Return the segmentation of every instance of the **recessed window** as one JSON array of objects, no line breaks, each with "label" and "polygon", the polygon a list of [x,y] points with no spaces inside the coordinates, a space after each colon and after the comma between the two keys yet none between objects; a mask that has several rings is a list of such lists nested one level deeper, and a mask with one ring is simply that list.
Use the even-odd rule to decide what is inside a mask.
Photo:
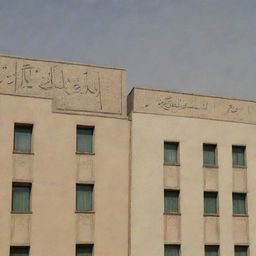
[{"label": "recessed window", "polygon": [[248,248],[248,246],[235,246],[235,256],[247,256]]},{"label": "recessed window", "polygon": [[244,193],[233,193],[233,214],[247,214],[246,207],[246,194]]},{"label": "recessed window", "polygon": [[217,203],[218,193],[216,192],[204,192],[204,214],[217,214],[218,212],[218,207]]},{"label": "recessed window", "polygon": [[206,245],[205,248],[205,256],[218,256],[219,254],[219,246],[217,245]]},{"label": "recessed window", "polygon": [[93,207],[93,185],[89,184],[77,184],[76,187],[76,211],[92,211]]},{"label": "recessed window", "polygon": [[77,245],[76,248],[76,256],[92,256],[93,254],[93,245]]},{"label": "recessed window", "polygon": [[164,209],[165,213],[179,213],[179,191],[177,190],[165,190],[164,193]]},{"label": "recessed window", "polygon": [[28,256],[29,254],[29,247],[25,246],[12,246],[10,249],[10,256]]},{"label": "recessed window", "polygon": [[203,164],[206,166],[216,166],[216,145],[212,144],[203,144]]},{"label": "recessed window", "polygon": [[178,164],[179,161],[178,156],[178,149],[179,143],[175,142],[165,142],[164,145],[164,163],[167,164]]},{"label": "recessed window", "polygon": [[232,152],[233,166],[237,167],[241,166],[242,167],[246,166],[245,159],[245,151],[246,147],[244,146],[232,146]]},{"label": "recessed window", "polygon": [[23,183],[13,183],[12,190],[12,212],[29,212],[30,210],[30,200],[31,184]]},{"label": "recessed window", "polygon": [[180,254],[180,245],[165,245],[164,248],[164,256],[179,256]]},{"label": "recessed window", "polygon": [[32,130],[33,126],[28,124],[15,124],[14,129],[14,152],[23,152],[27,153],[31,152],[31,148]]},{"label": "recessed window", "polygon": [[76,137],[77,146],[76,151],[79,153],[92,153],[93,151],[93,138],[94,128],[92,127],[77,126],[77,139]]}]

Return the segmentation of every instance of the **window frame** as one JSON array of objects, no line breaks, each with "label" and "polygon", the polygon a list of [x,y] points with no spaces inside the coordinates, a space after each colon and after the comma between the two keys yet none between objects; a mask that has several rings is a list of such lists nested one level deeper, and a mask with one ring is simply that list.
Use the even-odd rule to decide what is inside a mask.
[{"label": "window frame", "polygon": [[[95,153],[95,126],[91,125],[83,125],[77,124],[76,127],[76,149],[75,153],[77,154],[84,155],[94,155]],[[92,131],[92,142],[91,149],[92,147],[91,151],[78,151],[78,129],[82,129],[87,130],[91,129]]]},{"label": "window frame", "polygon": [[246,248],[246,252],[247,256],[249,256],[249,245],[245,244],[235,244],[234,247],[234,256],[236,252],[236,248],[238,247],[242,247]]},{"label": "window frame", "polygon": [[[206,191],[208,190],[204,191],[203,195],[204,203],[204,214],[202,215],[207,216],[214,216],[218,217],[219,215],[219,195],[218,191]],[[216,194],[216,213],[206,213],[205,210],[205,194]]]},{"label": "window frame", "polygon": [[90,247],[91,248],[92,256],[94,255],[94,244],[90,243],[84,244],[78,243],[80,244],[76,244],[75,251],[75,255],[77,256],[77,251],[79,248],[83,248]]},{"label": "window frame", "polygon": [[164,256],[165,256],[165,248],[169,246],[169,247],[174,246],[178,248],[178,255],[181,256],[181,246],[182,245],[178,244],[173,243],[171,244],[167,243],[169,244],[164,244]]},{"label": "window frame", "polygon": [[180,190],[178,189],[171,189],[165,188],[164,191],[164,202],[165,200],[165,192],[170,192],[168,191],[177,192],[178,194],[178,203],[177,208],[178,206],[178,210],[177,212],[171,211],[166,211],[165,206],[165,202],[164,205],[164,214],[167,215],[180,215]]},{"label": "window frame", "polygon": [[23,249],[27,249],[28,253],[27,255],[29,256],[30,254],[30,246],[24,246],[20,245],[22,246],[18,246],[14,245],[16,246],[10,246],[9,252],[9,256],[12,256],[12,249],[19,249],[17,248]]},{"label": "window frame", "polygon": [[[180,166],[180,142],[176,141],[166,141],[165,139],[164,144],[164,165],[171,166]],[[165,159],[165,145],[167,144],[171,144],[176,145],[176,162],[166,162]]]},{"label": "window frame", "polygon": [[[232,192],[232,213],[234,217],[237,216],[248,216],[248,212],[247,193],[245,192]],[[238,194],[243,195],[245,196],[244,205],[245,213],[234,213],[234,194]]]},{"label": "window frame", "polygon": [[[232,167],[235,168],[247,168],[247,149],[246,145],[241,145],[236,144],[232,145]],[[233,155],[233,148],[243,148],[244,150],[243,155],[244,161],[244,165],[240,165],[234,164]]]},{"label": "window frame", "polygon": [[[95,203],[94,200],[95,200],[94,193],[94,183],[90,182],[91,183],[83,183],[80,182],[76,183],[75,192],[76,193],[75,196],[75,212],[78,213],[92,213],[96,212],[94,210]],[[91,202],[92,202],[91,209],[89,210],[78,210],[77,207],[77,186],[90,186],[92,187],[92,191]]]},{"label": "window frame", "polygon": [[205,247],[204,251],[204,255],[206,255],[206,248],[209,247],[213,247],[217,248],[217,256],[219,256],[220,252],[220,248],[219,244],[205,244],[204,249]]},{"label": "window frame", "polygon": [[[16,123],[15,121],[13,129],[13,153],[16,154],[34,154],[33,151],[33,139],[34,141],[33,136],[34,125],[31,123]],[[30,128],[31,130],[30,145],[30,149],[29,151],[23,150],[17,150],[15,146],[16,146],[15,133],[16,135],[16,128]]]},{"label": "window frame", "polygon": [[[203,167],[214,168],[218,168],[218,147],[217,143],[203,143]],[[214,164],[206,164],[204,161],[204,146],[214,146],[215,148],[214,152],[215,162]]]},{"label": "window frame", "polygon": [[[16,181],[12,182],[12,190],[11,207],[11,213],[14,214],[31,214],[32,212],[32,204],[31,200],[32,194],[32,183],[30,182],[19,182]],[[17,211],[13,209],[13,203],[14,197],[13,188],[16,187],[29,187],[29,200],[28,209],[29,207],[28,211]]]}]

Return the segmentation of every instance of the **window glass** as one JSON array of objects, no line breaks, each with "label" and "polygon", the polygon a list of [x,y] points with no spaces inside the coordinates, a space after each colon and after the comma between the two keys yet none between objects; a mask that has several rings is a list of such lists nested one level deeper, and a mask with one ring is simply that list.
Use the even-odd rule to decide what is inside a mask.
[{"label": "window glass", "polygon": [[204,213],[207,214],[217,214],[217,193],[215,192],[204,192]]},{"label": "window glass", "polygon": [[235,256],[247,256],[248,247],[246,246],[235,246]]},{"label": "window glass", "polygon": [[205,256],[218,256],[219,254],[219,246],[212,245],[208,245],[206,246],[205,247]]},{"label": "window glass", "polygon": [[10,250],[10,256],[28,256],[29,254],[29,247],[11,247]]},{"label": "window glass", "polygon": [[164,163],[166,163],[177,164],[178,162],[178,143],[165,142],[164,145]]},{"label": "window glass", "polygon": [[30,211],[30,194],[31,186],[19,185],[13,185],[12,194],[12,211],[15,212],[26,212]]},{"label": "window glass", "polygon": [[246,194],[240,193],[233,193],[233,214],[246,214]]},{"label": "window glass", "polygon": [[232,154],[233,162],[233,166],[245,166],[245,147],[243,146],[232,146]]},{"label": "window glass", "polygon": [[76,250],[76,256],[92,256],[92,245],[77,245]]},{"label": "window glass", "polygon": [[32,126],[30,125],[15,125],[14,132],[14,151],[27,152],[31,152],[31,144],[32,130]]},{"label": "window glass", "polygon": [[92,209],[92,199],[93,189],[93,185],[81,184],[77,184],[76,187],[76,210],[79,211],[91,211]]},{"label": "window glass", "polygon": [[180,246],[178,245],[165,245],[164,250],[164,256],[179,256],[180,248]]},{"label": "window glass", "polygon": [[164,193],[164,208],[165,212],[176,213],[180,212],[179,211],[179,191],[171,190],[165,190]]},{"label": "window glass", "polygon": [[203,147],[203,161],[204,165],[216,165],[216,145],[210,144],[204,144]]},{"label": "window glass", "polygon": [[94,129],[90,127],[82,127],[78,126],[77,129],[77,152],[85,152],[92,153],[93,151],[93,131]]}]

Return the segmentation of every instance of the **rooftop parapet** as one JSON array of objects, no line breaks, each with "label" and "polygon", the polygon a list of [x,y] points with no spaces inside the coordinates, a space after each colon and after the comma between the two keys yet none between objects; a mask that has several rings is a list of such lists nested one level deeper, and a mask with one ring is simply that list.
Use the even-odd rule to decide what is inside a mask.
[{"label": "rooftop parapet", "polygon": [[256,101],[236,99],[221,97],[200,95],[185,93],[152,89],[138,88],[134,88],[128,97],[128,113],[140,113],[161,115],[186,117],[226,121],[256,124]]},{"label": "rooftop parapet", "polygon": [[53,99],[53,112],[66,112],[84,114],[91,112],[102,115],[103,114],[119,117],[126,117],[125,73],[125,69],[102,67],[85,64],[46,60],[0,55],[0,94],[6,94],[17,95]]}]

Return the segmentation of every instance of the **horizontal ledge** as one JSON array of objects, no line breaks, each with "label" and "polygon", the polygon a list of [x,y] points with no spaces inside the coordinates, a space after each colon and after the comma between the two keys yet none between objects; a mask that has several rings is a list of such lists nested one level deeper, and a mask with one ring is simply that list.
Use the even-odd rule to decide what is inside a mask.
[{"label": "horizontal ledge", "polygon": [[247,169],[247,166],[245,166],[233,165],[232,168],[239,169]]},{"label": "horizontal ledge", "polygon": [[76,214],[95,214],[95,211],[75,211]]},{"label": "horizontal ledge", "polygon": [[221,215],[217,214],[205,214],[202,216],[207,217],[219,217]]},{"label": "horizontal ledge", "polygon": [[91,152],[75,152],[76,155],[95,155],[95,153]]},{"label": "horizontal ledge", "polygon": [[164,163],[164,166],[180,166],[180,163]]},{"label": "horizontal ledge", "polygon": [[25,212],[19,211],[11,211],[11,214],[31,214],[34,212],[30,211],[23,211]]},{"label": "horizontal ledge", "polygon": [[167,212],[162,213],[165,215],[172,215],[181,216],[181,213]]},{"label": "horizontal ledge", "polygon": [[16,151],[11,152],[14,154],[19,154],[30,155],[34,155],[34,153],[32,152]]},{"label": "horizontal ledge", "polygon": [[210,168],[217,169],[220,167],[217,165],[203,165],[203,168]]},{"label": "horizontal ledge", "polygon": [[246,218],[250,216],[247,214],[234,214],[231,216],[236,217],[246,217]]}]

